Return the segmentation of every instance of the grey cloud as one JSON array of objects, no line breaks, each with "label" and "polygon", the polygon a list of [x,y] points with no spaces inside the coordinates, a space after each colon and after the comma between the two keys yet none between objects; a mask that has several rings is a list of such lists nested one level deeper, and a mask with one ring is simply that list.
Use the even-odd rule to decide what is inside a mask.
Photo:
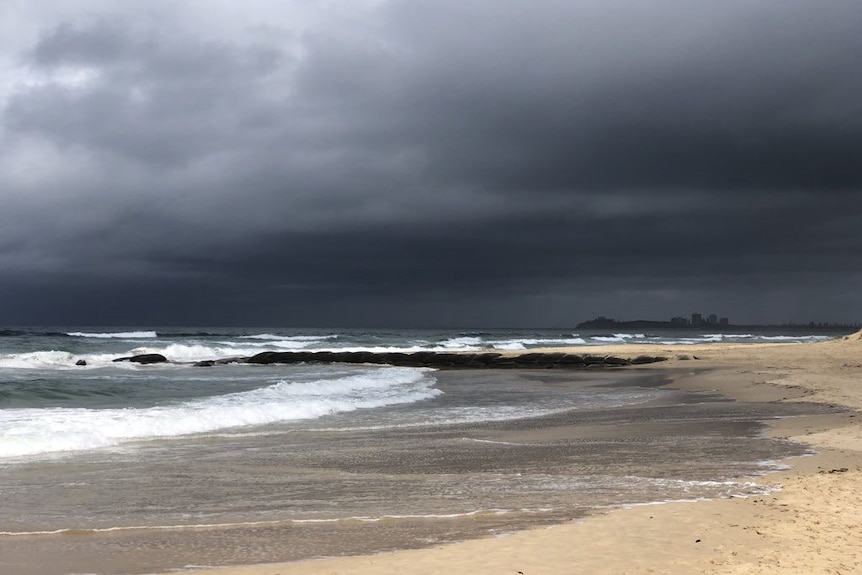
[{"label": "grey cloud", "polygon": [[[432,64],[421,71],[430,90],[452,87],[440,100],[427,102],[442,120],[440,172],[454,169],[459,176],[482,171],[500,187],[546,181],[548,188],[595,186],[611,188],[650,185],[731,189],[796,185],[857,186],[859,169],[849,156],[848,126],[858,126],[858,80],[849,72],[861,45],[850,29],[858,8],[845,2],[813,15],[798,3],[684,7],[650,4],[610,3],[608,10],[583,10],[580,2],[553,11],[519,14],[525,18],[504,20],[502,33],[490,18],[490,32],[482,33],[483,20],[456,17],[420,19]],[[449,21],[479,30],[455,35],[440,30]],[[451,41],[443,46],[433,43],[438,36]],[[623,16],[613,10],[621,6],[632,12]]]},{"label": "grey cloud", "polygon": [[257,46],[243,47],[158,36],[115,21],[99,21],[90,26],[73,29],[62,27],[47,35],[34,49],[32,63],[37,67],[82,66],[95,77],[78,88],[49,83],[33,89],[12,100],[7,111],[7,126],[13,131],[37,134],[64,145],[86,147],[106,155],[119,155],[125,159],[163,164],[181,164],[230,146],[232,137],[249,130],[251,107],[260,103],[254,96],[268,76],[279,65],[280,55],[276,50]]},{"label": "grey cloud", "polygon": [[[134,20],[135,11],[49,25],[20,56],[33,73],[49,79],[17,90],[0,116],[7,144],[0,167],[39,148],[45,174],[8,192],[6,216],[0,215],[0,265],[23,285],[64,278],[81,294],[147,291],[159,302],[185,301],[198,290],[207,306],[262,308],[261,297],[291,294],[285,310],[323,322],[343,311],[347,322],[363,321],[381,309],[404,319],[452,317],[470,308],[477,321],[500,313],[516,322],[549,320],[542,300],[584,315],[596,305],[634,306],[639,292],[655,306],[693,305],[698,297],[718,298],[754,313],[760,292],[788,305],[796,298],[774,295],[794,285],[800,295],[824,284],[822,312],[836,314],[852,299],[839,286],[862,253],[857,231],[862,223],[862,170],[858,157],[862,85],[854,71],[862,43],[853,26],[860,10],[849,0],[818,7],[797,0],[682,4],[675,2],[473,2],[394,1],[369,10],[351,27],[318,24],[307,30],[283,28],[284,14],[264,27],[238,27],[222,39],[214,30],[191,30],[169,8],[160,19]],[[65,69],[87,69],[90,77],[77,86],[51,79]],[[27,234],[21,221],[41,222],[42,234]],[[346,301],[368,309],[348,314]]]},{"label": "grey cloud", "polygon": [[121,63],[126,59],[135,57],[135,42],[130,40],[126,31],[119,21],[98,20],[84,25],[61,24],[43,36],[32,51],[32,62],[40,66],[85,65],[116,63]]}]

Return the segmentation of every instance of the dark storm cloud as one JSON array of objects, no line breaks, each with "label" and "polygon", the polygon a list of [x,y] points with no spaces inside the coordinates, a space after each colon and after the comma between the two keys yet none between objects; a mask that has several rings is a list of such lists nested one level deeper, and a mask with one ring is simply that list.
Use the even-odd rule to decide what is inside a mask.
[{"label": "dark storm cloud", "polygon": [[243,122],[248,111],[234,106],[254,105],[254,97],[249,95],[278,63],[278,51],[255,46],[238,48],[213,42],[202,42],[184,38],[162,37],[156,32],[138,29],[121,21],[108,20],[75,27],[64,25],[46,34],[33,50],[31,57],[33,66],[50,70],[66,67],[79,67],[97,74],[91,85],[80,89],[63,89],[51,83],[33,90],[13,101],[8,110],[8,125],[14,131],[44,135],[57,144],[84,148],[103,154],[146,163],[180,165],[224,148],[237,121]]},{"label": "dark storm cloud", "polygon": [[[127,294],[151,314],[236,322],[387,323],[419,322],[572,323],[594,311],[655,316],[684,313],[712,302],[754,316],[762,299],[777,303],[757,320],[805,319],[804,313],[858,321],[858,301],[841,286],[854,279],[862,250],[862,164],[858,163],[862,117],[862,79],[854,72],[862,45],[857,29],[861,10],[852,2],[601,2],[475,2],[394,1],[360,11],[350,21],[291,27],[290,11],[271,6],[259,21],[251,17],[226,29],[201,27],[172,7],[150,19],[135,19],[138,4],[117,12],[44,22],[29,45],[18,47],[14,59],[34,78],[13,90],[0,114],[6,149],[0,152],[6,210],[0,217],[0,268],[9,279],[2,298],[11,311],[25,302],[34,318],[66,297],[118,321],[143,322],[98,294]],[[799,303],[819,292],[820,306]]]},{"label": "dark storm cloud", "polygon": [[[742,188],[823,183],[842,186],[859,184],[859,168],[849,161],[853,135],[859,127],[859,80],[851,71],[861,43],[851,31],[859,9],[849,4],[833,4],[821,11],[800,10],[801,4],[729,4],[725,9],[693,2],[685,5],[661,3],[610,3],[605,10],[583,3],[565,3],[548,12],[500,8],[501,20],[492,20],[484,34],[481,19],[414,17],[412,34],[422,27],[431,78],[419,82],[434,101],[427,102],[440,120],[446,146],[443,169],[460,168],[459,176],[485,168],[499,186],[533,185],[546,179],[550,187],[693,186]],[[445,25],[457,27],[455,32],[441,30]]]}]

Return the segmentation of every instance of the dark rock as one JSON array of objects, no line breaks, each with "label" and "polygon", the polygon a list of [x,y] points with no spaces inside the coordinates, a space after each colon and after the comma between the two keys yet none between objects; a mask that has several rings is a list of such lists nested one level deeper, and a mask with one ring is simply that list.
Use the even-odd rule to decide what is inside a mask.
[{"label": "dark rock", "polygon": [[275,363],[288,364],[307,362],[319,363],[384,364],[413,367],[429,367],[441,369],[478,369],[489,368],[496,369],[525,368],[529,369],[554,368],[615,367],[641,363],[650,363],[666,359],[643,356],[630,360],[614,356],[588,355],[584,356],[559,352],[548,353],[532,352],[519,355],[505,355],[494,352],[467,353],[422,351],[409,353],[399,352],[380,353],[366,352],[342,352],[323,351],[319,352],[263,352],[248,358],[233,358],[228,362],[242,362],[262,364],[270,364]]},{"label": "dark rock", "polygon": [[194,367],[211,367],[215,365],[217,363],[213,360],[203,360],[205,361],[200,361],[193,364]]},{"label": "dark rock", "polygon": [[255,355],[246,359],[246,363],[258,364],[262,364],[277,363],[279,354],[281,353],[268,351],[266,352],[262,352]]},{"label": "dark rock", "polygon": [[463,360],[461,359],[467,356],[465,354],[461,354],[445,352],[443,353],[436,353],[434,356],[434,361],[436,362],[456,364]]},{"label": "dark rock", "polygon": [[128,361],[135,363],[146,364],[163,363],[169,361],[166,357],[160,354],[139,354],[141,355],[136,355],[129,358]]},{"label": "dark rock", "polygon": [[496,368],[503,369],[519,367],[514,358],[508,356],[504,356],[500,356],[492,359],[487,365],[491,368]]},{"label": "dark rock", "polygon": [[76,361],[75,365],[78,366],[86,366],[87,364],[86,360],[80,359]]},{"label": "dark rock", "polygon": [[494,361],[499,358],[502,357],[502,353],[490,352],[480,353],[475,354],[473,364],[475,364],[477,367],[490,365]]},{"label": "dark rock", "polygon": [[547,362],[546,354],[538,353],[528,353],[526,354],[522,354],[514,357],[514,361],[519,364],[541,364]]},{"label": "dark rock", "polygon": [[566,366],[573,366],[573,367],[585,365],[584,357],[580,355],[572,354],[565,354],[558,362],[558,364]]},{"label": "dark rock", "polygon": [[229,358],[223,358],[214,360],[214,365],[225,365],[241,363],[245,363],[248,358],[246,357],[231,357]]},{"label": "dark rock", "polygon": [[330,361],[344,363],[359,363],[359,358],[355,352],[331,352],[333,354]]},{"label": "dark rock", "polygon": [[629,362],[634,365],[639,365],[653,363],[657,361],[664,361],[666,358],[657,357],[644,355],[639,355]]},{"label": "dark rock", "polygon": [[354,353],[356,363],[372,363],[374,355],[377,355],[372,352],[356,352]]},{"label": "dark rock", "polygon": [[381,363],[393,365],[398,365],[407,358],[407,354],[399,352],[391,352],[378,355],[379,361],[375,361],[375,363]]},{"label": "dark rock", "polygon": [[114,359],[113,362],[131,362],[143,364],[163,363],[168,361],[166,357],[160,354],[138,354],[140,355],[122,357]]},{"label": "dark rock", "polygon": [[552,368],[561,362],[567,354],[559,352],[547,353],[535,352],[514,356],[511,358],[517,365],[525,367],[546,368]]}]

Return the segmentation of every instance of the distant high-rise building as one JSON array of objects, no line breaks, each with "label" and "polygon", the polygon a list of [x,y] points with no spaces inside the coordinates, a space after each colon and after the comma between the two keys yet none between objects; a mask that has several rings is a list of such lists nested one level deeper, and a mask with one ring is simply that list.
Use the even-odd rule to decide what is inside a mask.
[{"label": "distant high-rise building", "polygon": [[711,324],[718,324],[718,318],[715,314],[711,314],[708,318],[708,323]]},{"label": "distant high-rise building", "polygon": [[694,326],[700,326],[704,324],[703,319],[701,314],[699,313],[693,313],[691,316],[691,325]]},{"label": "distant high-rise building", "polygon": [[719,321],[719,325],[723,327],[728,327],[729,325],[729,319],[726,317],[721,317]]},{"label": "distant high-rise building", "polygon": [[689,324],[689,320],[685,317],[679,316],[680,317],[675,317],[671,318],[671,323],[672,325],[681,326],[686,326]]}]

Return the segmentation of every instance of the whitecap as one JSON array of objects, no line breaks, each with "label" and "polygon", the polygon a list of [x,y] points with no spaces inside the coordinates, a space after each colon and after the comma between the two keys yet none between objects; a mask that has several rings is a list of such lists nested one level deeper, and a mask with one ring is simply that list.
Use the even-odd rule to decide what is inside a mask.
[{"label": "whitecap", "polygon": [[100,338],[104,339],[109,338],[129,339],[152,338],[159,337],[156,331],[132,331],[130,332],[107,332],[101,333],[79,332],[70,332],[65,335],[74,337],[95,338]]},{"label": "whitecap", "polygon": [[317,379],[306,381],[281,381],[253,390],[146,408],[104,409],[62,408],[40,409],[25,408],[0,410],[0,459],[47,453],[88,450],[114,446],[127,442],[214,432],[223,430],[318,418],[322,416],[391,405],[410,403],[432,398],[443,393],[432,386],[436,381],[432,370],[418,368],[379,367],[331,379]]},{"label": "whitecap", "polygon": [[316,335],[304,335],[288,336],[265,333],[263,334],[259,334],[240,336],[240,339],[257,339],[262,340],[285,341],[308,342],[313,342],[331,339],[336,339],[340,336],[336,334],[318,336]]}]

